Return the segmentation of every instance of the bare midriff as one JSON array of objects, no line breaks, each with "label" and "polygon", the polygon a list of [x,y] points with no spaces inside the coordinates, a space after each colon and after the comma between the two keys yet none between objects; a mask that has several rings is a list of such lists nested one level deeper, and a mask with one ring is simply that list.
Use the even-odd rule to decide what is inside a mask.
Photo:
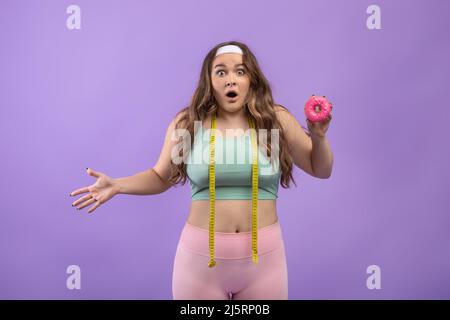
[{"label": "bare midriff", "polygon": [[[251,200],[221,200],[215,199],[215,232],[235,233],[251,231]],[[209,200],[196,200],[191,202],[191,205],[187,222],[202,229],[209,230],[209,226],[210,204]],[[276,200],[258,200],[258,229],[276,223],[278,220],[276,209]]]}]

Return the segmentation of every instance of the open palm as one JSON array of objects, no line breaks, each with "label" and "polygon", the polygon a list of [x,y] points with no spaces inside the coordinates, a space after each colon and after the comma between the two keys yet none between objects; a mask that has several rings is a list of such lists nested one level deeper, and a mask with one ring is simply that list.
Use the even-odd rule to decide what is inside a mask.
[{"label": "open palm", "polygon": [[88,214],[94,211],[98,207],[113,197],[117,192],[116,183],[115,185],[114,179],[100,172],[97,172],[89,168],[88,167],[87,173],[97,179],[95,183],[89,186],[78,189],[70,193],[71,197],[80,194],[89,193],[72,203],[72,206],[76,206],[78,211],[79,210],[93,203],[96,203],[88,210]]}]

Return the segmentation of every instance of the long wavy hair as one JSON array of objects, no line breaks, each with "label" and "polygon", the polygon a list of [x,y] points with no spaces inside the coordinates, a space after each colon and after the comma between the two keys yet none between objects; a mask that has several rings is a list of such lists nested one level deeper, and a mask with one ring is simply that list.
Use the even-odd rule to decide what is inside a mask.
[{"label": "long wavy hair", "polygon": [[[217,109],[218,103],[214,97],[211,76],[212,64],[214,60],[217,49],[225,45],[237,45],[243,50],[243,63],[246,68],[250,78],[250,87],[244,105],[247,115],[254,119],[256,134],[259,143],[259,129],[266,129],[268,133],[266,149],[267,155],[271,156],[271,129],[278,129],[279,135],[279,165],[281,172],[280,182],[283,188],[289,188],[291,179],[296,186],[292,171],[292,158],[289,152],[283,128],[277,118],[275,112],[275,105],[273,100],[272,93],[269,83],[263,74],[254,55],[246,45],[237,41],[222,42],[211,49],[204,59],[198,84],[189,106],[185,107],[176,114],[177,121],[175,127],[177,129],[184,129],[188,131],[191,137],[194,137],[194,121],[203,121],[208,115],[214,113]],[[185,185],[187,178],[186,165],[185,161],[181,161],[178,165],[171,162],[171,174],[169,180],[172,185],[180,184]],[[184,148],[179,151],[179,156],[186,159],[187,154]],[[279,105],[284,109],[289,112],[286,107]],[[191,141],[191,146],[190,151],[192,149],[193,141]]]}]

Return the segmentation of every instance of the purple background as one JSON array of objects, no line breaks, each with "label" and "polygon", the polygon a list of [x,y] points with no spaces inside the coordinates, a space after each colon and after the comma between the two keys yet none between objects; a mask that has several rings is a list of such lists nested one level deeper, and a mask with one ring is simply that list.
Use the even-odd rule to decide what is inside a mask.
[{"label": "purple background", "polygon": [[[448,192],[449,188],[449,112],[450,2],[444,1],[218,1],[0,1],[0,105],[1,191],[0,214],[0,299],[171,299],[172,268],[176,247],[190,204],[189,184],[152,196],[119,195],[90,214],[74,210],[69,192],[96,181],[84,171],[86,166],[115,177],[129,176],[152,167],[158,159],[166,128],[177,111],[189,103],[199,77],[201,64],[208,51],[219,42],[237,40],[246,43],[255,54],[272,87],[275,101],[288,107],[302,125],[306,125],[302,107],[311,94],[326,95],[334,106],[328,137],[334,154],[333,174],[329,180],[316,179],[295,167],[294,173],[298,186],[288,190],[281,188],[277,206],[288,255],[289,299],[450,299],[450,273]],[[81,30],[66,29],[66,9],[71,3],[81,6]],[[366,8],[373,3],[381,7],[382,30],[368,30]],[[73,263],[81,268],[81,290],[66,289],[66,268]],[[368,290],[366,267],[375,264],[381,267],[381,290]]]}]

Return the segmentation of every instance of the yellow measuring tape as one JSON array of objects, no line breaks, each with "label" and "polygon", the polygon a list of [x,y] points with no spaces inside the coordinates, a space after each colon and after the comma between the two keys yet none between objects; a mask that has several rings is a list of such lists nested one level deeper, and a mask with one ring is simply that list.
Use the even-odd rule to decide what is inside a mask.
[{"label": "yellow measuring tape", "polygon": [[[215,141],[216,119],[216,113],[213,112],[211,122],[210,147],[209,181],[210,201],[210,213],[209,234],[209,238],[210,260],[208,264],[209,267],[213,267],[217,264],[214,259],[214,244],[215,212]],[[258,263],[257,240],[257,212],[258,190],[258,151],[255,130],[251,130],[252,165],[252,260],[254,263]],[[250,116],[248,119],[250,129],[255,129],[253,120]]]}]

